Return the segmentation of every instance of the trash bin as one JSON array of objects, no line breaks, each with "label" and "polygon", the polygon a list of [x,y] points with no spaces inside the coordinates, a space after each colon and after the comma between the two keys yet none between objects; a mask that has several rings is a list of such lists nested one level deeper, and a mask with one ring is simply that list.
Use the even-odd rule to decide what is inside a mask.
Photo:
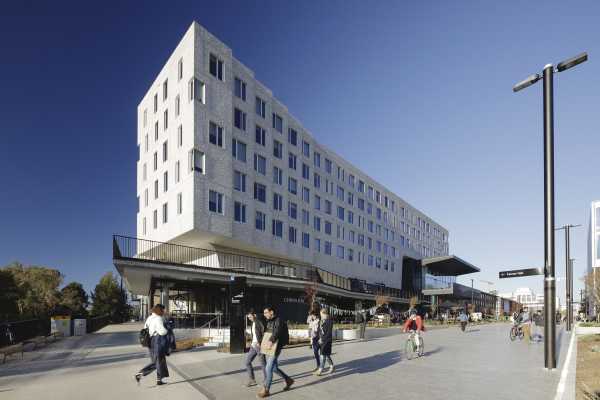
[{"label": "trash bin", "polygon": [[57,332],[61,334],[65,337],[71,336],[71,320],[70,316],[52,316],[51,319],[51,333]]},{"label": "trash bin", "polygon": [[87,320],[85,319],[74,319],[73,322],[73,332],[74,336],[82,336],[86,334],[86,324]]}]

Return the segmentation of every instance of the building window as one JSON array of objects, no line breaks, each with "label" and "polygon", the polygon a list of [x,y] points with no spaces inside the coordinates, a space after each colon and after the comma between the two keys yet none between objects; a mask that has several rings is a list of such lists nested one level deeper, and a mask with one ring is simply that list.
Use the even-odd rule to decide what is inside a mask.
[{"label": "building window", "polygon": [[332,246],[331,242],[327,241],[325,241],[324,244],[324,250],[325,254],[330,255],[332,254]]},{"label": "building window", "polygon": [[315,238],[314,242],[315,244],[315,249],[317,252],[321,252],[321,240],[319,238]]},{"label": "building window", "polygon": [[163,101],[167,99],[168,95],[168,79],[163,82]]},{"label": "building window", "polygon": [[221,214],[223,214],[223,194],[220,193],[212,190],[209,190],[209,211]]},{"label": "building window", "polygon": [[246,162],[246,144],[235,139],[232,139],[232,152],[233,158],[237,159],[237,160],[242,162]]},{"label": "building window", "polygon": [[256,109],[256,114],[264,118],[266,117],[266,103],[261,98],[257,96],[256,99],[255,107]]},{"label": "building window", "polygon": [[146,188],[144,192],[144,206],[147,207],[148,205],[148,189]]},{"label": "building window", "polygon": [[159,191],[159,181],[157,180],[155,180],[154,185],[154,198],[157,199],[158,199]]},{"label": "building window", "polygon": [[297,229],[291,226],[290,226],[288,231],[289,241],[289,242],[294,243],[298,242],[297,241]]},{"label": "building window", "polygon": [[168,110],[167,108],[164,112],[164,123],[163,130],[167,130],[168,128]]},{"label": "building window", "polygon": [[332,226],[331,222],[327,221],[325,221],[324,224],[324,230],[327,235],[331,235],[332,233]]},{"label": "building window", "polygon": [[296,170],[297,160],[297,156],[290,152],[289,155],[288,160],[288,164],[290,169]]},{"label": "building window", "polygon": [[155,134],[155,141],[159,140],[158,139],[159,133],[159,123],[160,122],[156,121],[154,126],[155,130],[154,128]]},{"label": "building window", "polygon": [[297,218],[297,204],[292,202],[288,202],[288,216],[293,219],[296,220]]},{"label": "building window", "polygon": [[304,156],[310,158],[310,145],[308,142],[304,141],[303,142],[302,151]]},{"label": "building window", "polygon": [[310,237],[309,233],[303,233],[302,236],[302,245],[304,248],[308,248],[310,247],[309,242],[310,244]]},{"label": "building window", "polygon": [[306,187],[303,187],[302,196],[303,201],[307,203],[311,202],[310,201],[310,189]]},{"label": "building window", "polygon": [[255,171],[263,175],[266,175],[266,158],[262,156],[255,153],[254,156],[254,167]]},{"label": "building window", "polygon": [[246,101],[246,83],[239,78],[235,77],[235,96],[243,100],[244,101]]},{"label": "building window", "polygon": [[238,171],[234,171],[233,184],[234,190],[236,190],[242,192],[246,192],[246,174],[242,173]]},{"label": "building window", "polygon": [[282,159],[283,155],[283,147],[282,143],[276,140],[274,140],[273,143],[273,153],[274,157],[281,159]]},{"label": "building window", "polygon": [[178,147],[182,147],[183,143],[183,138],[182,125],[179,125],[178,130],[178,135],[177,133],[178,139]]},{"label": "building window", "polygon": [[147,123],[147,109],[144,109],[143,114],[143,127],[146,127]]},{"label": "building window", "polygon": [[209,57],[209,71],[211,75],[220,80],[223,81],[223,61],[221,60],[215,55],[211,53]]},{"label": "building window", "polygon": [[296,179],[292,178],[293,177],[288,177],[288,191],[293,194],[296,195],[297,193],[297,183]]},{"label": "building window", "polygon": [[165,224],[168,222],[168,207],[167,203],[164,203],[162,207],[162,214],[163,218],[162,219],[162,223]]},{"label": "building window", "polygon": [[255,226],[256,230],[263,231],[267,230],[266,229],[266,215],[260,211],[256,211],[255,220]]},{"label": "building window", "polygon": [[147,231],[147,221],[145,216],[143,219],[143,225],[142,223],[143,228],[142,229],[143,235],[146,235]]},{"label": "building window", "polygon": [[246,223],[246,205],[236,201],[235,203],[234,201],[234,220],[237,222],[242,223]]},{"label": "building window", "polygon": [[337,215],[340,220],[344,221],[345,220],[344,213],[345,215],[345,211],[343,207],[338,206],[337,209]]},{"label": "building window", "polygon": [[175,164],[175,183],[179,183],[180,179],[180,161],[177,161]]},{"label": "building window", "polygon": [[282,238],[283,234],[283,222],[279,220],[273,219],[272,222],[272,232],[273,236],[277,237]]},{"label": "building window", "polygon": [[302,220],[303,224],[308,225],[310,224],[310,216],[308,211],[303,209],[302,212]]},{"label": "building window", "polygon": [[282,211],[283,198],[282,195],[278,194],[279,193],[274,193],[273,196],[273,209],[276,211]]},{"label": "building window", "polygon": [[175,115],[176,117],[180,115],[181,110],[180,109],[180,97],[178,94],[175,99]]},{"label": "building window", "polygon": [[178,215],[182,214],[182,193],[179,193],[177,196],[177,213]]},{"label": "building window", "polygon": [[282,185],[282,181],[283,173],[281,169],[276,166],[274,166],[273,169],[273,183],[275,184]]},{"label": "building window", "polygon": [[331,201],[330,201],[326,199],[325,202],[325,213],[331,215],[332,213],[332,205]]},{"label": "building window", "polygon": [[145,137],[144,148],[145,146],[145,152],[147,153],[149,149],[149,141],[148,134],[146,134]]},{"label": "building window", "polygon": [[328,174],[331,174],[332,172],[332,164],[331,160],[330,160],[326,158],[325,161],[325,169]]},{"label": "building window", "polygon": [[236,108],[234,110],[234,126],[239,129],[243,131],[247,130],[246,129],[246,113]]},{"label": "building window", "polygon": [[266,130],[261,127],[260,126],[256,125],[255,134],[255,139],[256,143],[261,145],[264,146],[266,145]]},{"label": "building window", "polygon": [[284,132],[283,131],[283,122],[282,117],[275,113],[272,114],[273,118],[272,123],[273,126],[272,127],[280,133]]},{"label": "building window", "polygon": [[156,113],[158,109],[158,94],[155,94],[153,100],[153,109],[154,113]]},{"label": "building window", "polygon": [[315,210],[320,210],[321,208],[321,200],[320,196],[316,195],[314,197],[314,206]]},{"label": "building window", "polygon": [[297,131],[291,128],[288,128],[288,142],[294,146],[297,146],[298,136]]},{"label": "building window", "polygon": [[162,156],[163,162],[166,162],[168,158],[168,141],[166,141],[163,143],[162,150]]},{"label": "building window", "polygon": [[183,59],[181,58],[178,62],[178,80],[181,80],[183,77]]},{"label": "building window", "polygon": [[315,188],[318,189],[320,189],[321,185],[321,179],[320,175],[315,172],[314,175],[313,183]]},{"label": "building window", "polygon": [[307,164],[303,163],[302,166],[302,177],[307,180],[309,179],[310,173],[309,167]]},{"label": "building window", "polygon": [[195,100],[205,104],[205,84],[196,78],[192,78],[189,82],[188,87],[188,97],[190,101]]},{"label": "building window", "polygon": [[317,216],[316,215],[313,219],[313,226],[314,230],[320,232],[321,230],[321,218]]},{"label": "building window", "polygon": [[220,126],[211,121],[210,123],[209,121],[209,142],[220,147],[223,147],[223,127]]},{"label": "building window", "polygon": [[314,152],[314,157],[313,155],[314,161],[314,165],[316,168],[320,168],[321,163],[320,160],[321,160],[320,153],[316,152]]},{"label": "building window", "polygon": [[189,171],[195,171],[199,172],[203,174],[205,170],[205,157],[204,153],[196,149],[192,149],[189,153]]},{"label": "building window", "polygon": [[163,174],[163,191],[166,192],[168,191],[168,171],[165,171]]},{"label": "building window", "polygon": [[143,165],[143,181],[146,181],[147,179],[147,165],[145,162]]},{"label": "building window", "polygon": [[158,225],[158,217],[157,210],[154,210],[153,213],[153,228],[156,229],[157,229]]},{"label": "building window", "polygon": [[342,202],[344,201],[344,190],[341,186],[337,186],[337,199]]},{"label": "building window", "polygon": [[261,202],[266,203],[266,186],[255,182],[254,185],[254,199],[255,199]]}]

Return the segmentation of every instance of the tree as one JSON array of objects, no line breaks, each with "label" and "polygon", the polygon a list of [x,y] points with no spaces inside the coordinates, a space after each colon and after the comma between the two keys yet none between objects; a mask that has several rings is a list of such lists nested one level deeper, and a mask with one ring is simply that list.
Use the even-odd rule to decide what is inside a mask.
[{"label": "tree", "polygon": [[17,318],[19,314],[18,301],[21,295],[21,292],[12,274],[8,271],[4,270],[0,270],[0,321],[13,319]]},{"label": "tree", "polygon": [[[593,271],[583,277],[584,282],[586,290],[586,299],[589,301],[590,307],[593,307],[597,320],[600,320],[600,273]],[[588,310],[589,313],[592,310]]]},{"label": "tree", "polygon": [[78,316],[83,317],[87,316],[88,295],[81,284],[77,282],[71,282],[61,290],[60,301],[60,305],[70,311],[73,316]]},{"label": "tree", "polygon": [[91,314],[94,316],[102,316],[109,315],[111,322],[119,323],[127,320],[131,313],[131,308],[127,303],[127,299],[126,292],[120,288],[116,278],[112,272],[107,272],[100,280],[91,296],[93,303]]},{"label": "tree", "polygon": [[4,271],[9,272],[12,276],[19,290],[20,294],[17,304],[21,317],[45,317],[50,314],[59,303],[59,293],[58,288],[62,282],[63,276],[58,270],[40,266],[25,266],[18,262],[14,262],[5,268]]}]

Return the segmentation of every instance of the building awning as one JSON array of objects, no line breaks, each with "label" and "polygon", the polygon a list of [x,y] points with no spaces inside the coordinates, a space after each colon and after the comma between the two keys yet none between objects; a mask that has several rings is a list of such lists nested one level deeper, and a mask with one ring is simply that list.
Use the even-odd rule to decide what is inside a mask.
[{"label": "building awning", "polygon": [[465,261],[453,255],[445,256],[426,258],[422,259],[421,263],[423,267],[427,267],[429,274],[441,276],[456,276],[478,272],[480,272],[480,269]]}]

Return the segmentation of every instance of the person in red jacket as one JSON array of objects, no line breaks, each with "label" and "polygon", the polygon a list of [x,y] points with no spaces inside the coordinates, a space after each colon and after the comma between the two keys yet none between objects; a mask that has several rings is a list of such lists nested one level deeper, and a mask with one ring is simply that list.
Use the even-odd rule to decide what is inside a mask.
[{"label": "person in red jacket", "polygon": [[425,332],[425,327],[422,319],[417,313],[415,309],[411,309],[409,312],[409,318],[405,322],[403,326],[403,332],[407,332],[413,330],[415,331],[415,339],[417,342],[417,346],[419,354],[422,355],[422,343],[421,332]]}]

